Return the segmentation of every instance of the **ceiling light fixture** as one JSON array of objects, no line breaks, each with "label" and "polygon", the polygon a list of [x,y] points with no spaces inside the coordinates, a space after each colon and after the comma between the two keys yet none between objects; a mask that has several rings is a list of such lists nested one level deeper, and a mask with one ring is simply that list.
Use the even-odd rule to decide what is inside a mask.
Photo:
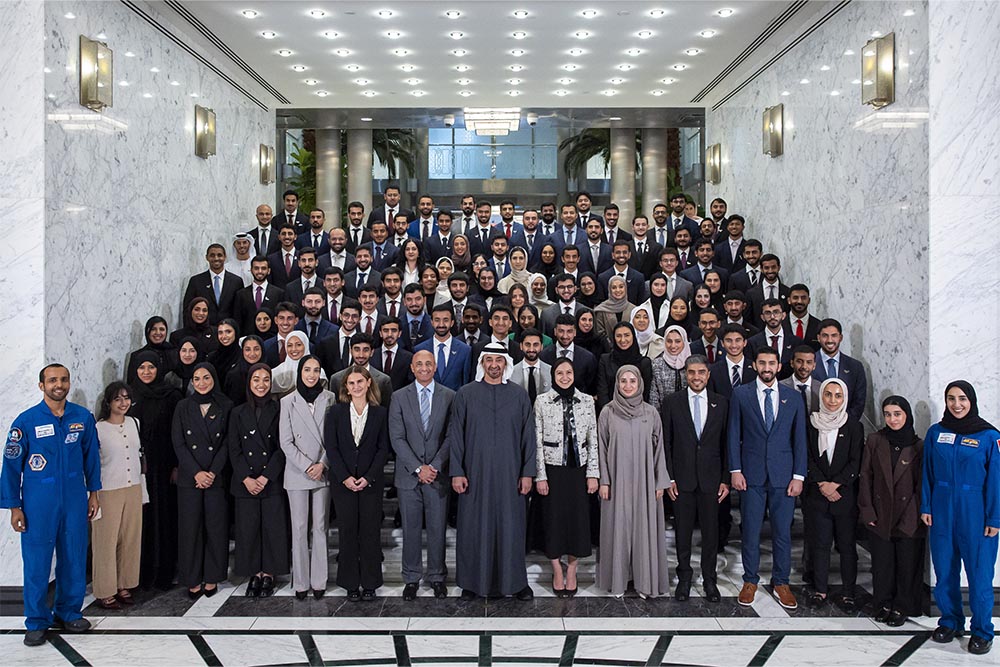
[{"label": "ceiling light fixture", "polygon": [[510,54],[511,55],[515,57],[520,57],[522,56],[527,52],[523,49],[514,49],[509,52]]},{"label": "ceiling light fixture", "polygon": [[458,57],[462,57],[466,55],[467,55],[468,51],[464,49],[452,49],[454,50],[450,51],[451,55]]},{"label": "ceiling light fixture", "polygon": [[322,36],[327,39],[336,39],[340,35],[336,31],[330,30],[322,32]]},{"label": "ceiling light fixture", "polygon": [[401,37],[402,33],[397,30],[390,30],[385,33],[385,36],[390,39],[397,39]]},{"label": "ceiling light fixture", "polygon": [[666,11],[662,9],[652,9],[647,12],[648,16],[655,18],[659,18],[663,17],[666,13]]},{"label": "ceiling light fixture", "polygon": [[804,85],[810,83],[810,80],[806,78],[802,78],[799,83]]},{"label": "ceiling light fixture", "polygon": [[523,71],[526,67],[523,65],[518,64],[514,64],[507,67],[510,71],[517,72]]},{"label": "ceiling light fixture", "polygon": [[620,85],[623,83],[625,83],[626,79],[619,77],[614,77],[609,80],[609,82],[613,85]]},{"label": "ceiling light fixture", "polygon": [[695,56],[701,53],[702,52],[700,49],[696,48],[689,48],[684,51],[685,55],[691,56]]},{"label": "ceiling light fixture", "polygon": [[[464,108],[464,114],[466,131],[471,132],[504,134],[518,130],[520,125],[521,109],[517,107],[489,107],[485,108]],[[506,91],[510,94],[517,91]]]},{"label": "ceiling light fixture", "polygon": [[320,19],[326,16],[326,11],[319,9],[316,9],[309,11],[309,15],[314,18]]},{"label": "ceiling light fixture", "polygon": [[576,57],[583,55],[585,52],[585,50],[580,48],[573,48],[569,49],[567,53],[571,56]]},{"label": "ceiling light fixture", "polygon": [[313,86],[318,85],[319,81],[315,79],[306,79],[302,82],[309,86]]},{"label": "ceiling light fixture", "polygon": [[273,31],[262,31],[260,34],[262,38],[269,39],[273,39],[278,35]]},{"label": "ceiling light fixture", "polygon": [[457,19],[461,16],[461,12],[457,10],[450,10],[445,12],[445,17],[451,19]]},{"label": "ceiling light fixture", "polygon": [[333,51],[333,54],[342,57],[350,56],[352,52],[348,49],[341,48]]},{"label": "ceiling light fixture", "polygon": [[732,16],[735,12],[735,10],[728,8],[724,8],[716,11],[715,14],[720,17],[725,18]]},{"label": "ceiling light fixture", "polygon": [[472,81],[471,79],[465,78],[461,78],[457,80],[456,81],[456,85],[457,84],[464,87],[470,85],[471,85]]},{"label": "ceiling light fixture", "polygon": [[820,67],[820,71],[828,71],[831,69],[828,65],[824,65]]},{"label": "ceiling light fixture", "polygon": [[[519,86],[522,82],[523,84],[523,80],[519,78],[511,78],[506,80],[507,83],[512,86]],[[468,85],[466,84],[459,84],[462,85]]]},{"label": "ceiling light fixture", "polygon": [[622,117],[616,116],[611,116],[607,119],[610,121],[621,121],[622,119]]},{"label": "ceiling light fixture", "polygon": [[591,32],[584,30],[579,30],[572,34],[577,38],[580,39],[585,39],[591,37]]},{"label": "ceiling light fixture", "polygon": [[[259,16],[259,12],[251,9],[244,10],[240,13],[246,18],[249,19],[253,19]],[[68,14],[66,18],[72,18]]]},{"label": "ceiling light fixture", "polygon": [[412,90],[414,91],[410,91],[410,94],[414,96],[419,97],[423,96],[427,94],[426,91],[420,90]]},{"label": "ceiling light fixture", "polygon": [[521,40],[526,38],[527,37],[527,33],[523,31],[516,31],[511,34],[513,39],[517,40]]},{"label": "ceiling light fixture", "polygon": [[715,30],[707,29],[697,33],[703,38],[710,38],[714,37],[717,33]]},{"label": "ceiling light fixture", "polygon": [[648,39],[653,36],[653,32],[649,30],[642,30],[638,32],[637,31],[636,36],[641,39]]},{"label": "ceiling light fixture", "polygon": [[411,64],[402,64],[404,65],[400,65],[400,69],[405,72],[410,72],[414,71],[417,67],[415,65]]},{"label": "ceiling light fixture", "polygon": [[855,51],[851,49],[848,49],[844,51],[843,55],[846,56],[851,56],[855,55]]},{"label": "ceiling light fixture", "polygon": [[472,67],[466,64],[459,64],[454,67],[455,70],[459,72],[465,72],[470,70],[471,68]]},{"label": "ceiling light fixture", "polygon": [[667,91],[660,89],[655,89],[651,91],[650,90],[650,94],[656,96],[660,96],[664,95]]},{"label": "ceiling light fixture", "polygon": [[345,66],[345,70],[352,72],[356,72],[360,70],[362,66],[355,64],[349,64]]},{"label": "ceiling light fixture", "polygon": [[666,85],[670,85],[676,82],[676,79],[669,77],[665,77],[667,78],[660,79],[660,82]]},{"label": "ceiling light fixture", "polygon": [[159,68],[155,67],[151,67],[149,71],[153,73],[157,73],[160,72]]},{"label": "ceiling light fixture", "polygon": [[315,96],[316,95],[320,97],[325,97],[330,95],[330,92],[325,90],[319,90],[315,92]]},{"label": "ceiling light fixture", "polygon": [[362,122],[372,122],[373,120],[373,118],[369,117],[361,117],[359,120]]},{"label": "ceiling light fixture", "polygon": [[127,57],[132,58],[130,57],[135,57],[135,55],[134,53],[130,51],[126,51],[124,55]]},{"label": "ceiling light fixture", "polygon": [[153,97],[153,95],[152,94],[147,92],[143,94],[143,97],[148,99]]},{"label": "ceiling light fixture", "polygon": [[579,65],[571,63],[570,63],[562,66],[561,66],[563,70],[570,71],[575,71],[579,69],[580,67]]},{"label": "ceiling light fixture", "polygon": [[633,57],[635,57],[641,55],[642,51],[641,49],[635,48],[630,48],[625,51],[626,55]]},{"label": "ceiling light fixture", "polygon": [[673,65],[672,68],[673,69],[677,71],[681,71],[686,70],[688,66],[687,65],[682,63],[678,63]]},{"label": "ceiling light fixture", "polygon": [[448,33],[448,36],[453,39],[458,40],[463,38],[465,34],[459,31],[453,31]]},{"label": "ceiling light fixture", "polygon": [[306,71],[308,68],[304,65],[299,64],[291,66],[292,71],[301,72]]},{"label": "ceiling light fixture", "polygon": [[616,95],[618,91],[613,89],[608,89],[601,91],[601,94],[607,96],[612,96]]},{"label": "ceiling light fixture", "polygon": [[391,18],[394,14],[392,10],[385,9],[377,11],[377,16],[381,18]]},{"label": "ceiling light fixture", "polygon": [[635,66],[631,64],[627,63],[623,63],[616,66],[616,68],[620,71],[628,71],[633,70]]},{"label": "ceiling light fixture", "polygon": [[393,54],[399,57],[402,57],[407,55],[410,53],[407,49],[401,48],[397,48],[392,51]]},{"label": "ceiling light fixture", "polygon": [[515,97],[521,95],[521,91],[519,90],[509,90],[505,93],[509,96]]},{"label": "ceiling light fixture", "polygon": [[517,10],[512,13],[514,18],[520,19],[524,19],[529,16],[529,12],[526,10]]},{"label": "ceiling light fixture", "polygon": [[469,90],[464,89],[457,92],[461,96],[466,97],[470,96],[474,94],[473,92]]},{"label": "ceiling light fixture", "polygon": [[570,78],[566,77],[565,77],[558,79],[557,82],[562,85],[569,85],[575,82],[575,79]]},{"label": "ceiling light fixture", "polygon": [[421,79],[417,78],[408,78],[404,80],[404,84],[405,83],[412,86],[414,85],[418,85],[423,82],[422,81]]},{"label": "ceiling light fixture", "polygon": [[581,17],[589,19],[598,16],[598,11],[593,9],[587,9],[580,12]]},{"label": "ceiling light fixture", "polygon": [[277,51],[277,55],[284,57],[288,57],[294,54],[293,53],[292,51],[288,49],[280,49]]},{"label": "ceiling light fixture", "polygon": [[360,78],[353,80],[353,83],[360,86],[367,86],[370,82],[368,79]]},{"label": "ceiling light fixture", "polygon": [[180,84],[180,82],[176,80],[172,80],[170,83],[171,86],[179,86]]},{"label": "ceiling light fixture", "polygon": [[569,94],[569,91],[562,89],[560,89],[553,91],[553,95],[554,94],[561,97]]},{"label": "ceiling light fixture", "polygon": [[788,96],[792,93],[789,93],[791,92],[786,90],[781,92],[781,96]]},{"label": "ceiling light fixture", "polygon": [[367,97],[373,97],[377,95],[377,92],[373,90],[364,90],[366,91],[362,91],[362,95],[363,95]]}]

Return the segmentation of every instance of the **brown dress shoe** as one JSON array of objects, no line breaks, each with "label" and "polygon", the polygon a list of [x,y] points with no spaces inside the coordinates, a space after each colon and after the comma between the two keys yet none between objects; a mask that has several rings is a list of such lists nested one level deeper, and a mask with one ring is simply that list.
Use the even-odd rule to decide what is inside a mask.
[{"label": "brown dress shoe", "polygon": [[781,606],[787,609],[796,609],[798,605],[795,597],[791,591],[788,585],[775,585],[773,588],[775,597]]},{"label": "brown dress shoe", "polygon": [[747,582],[743,586],[738,597],[738,603],[743,606],[750,606],[753,604],[758,586],[755,584]]}]

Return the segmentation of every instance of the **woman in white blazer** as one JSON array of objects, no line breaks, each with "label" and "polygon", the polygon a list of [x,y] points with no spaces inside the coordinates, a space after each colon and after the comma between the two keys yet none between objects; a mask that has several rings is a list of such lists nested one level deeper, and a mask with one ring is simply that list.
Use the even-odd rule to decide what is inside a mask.
[{"label": "woman in white blazer", "polygon": [[[327,408],[336,402],[335,394],[324,389],[325,378],[318,359],[310,354],[299,360],[296,382],[296,389],[281,399],[279,430],[280,444],[286,458],[284,481],[289,503],[292,537],[292,561],[293,587],[297,600],[305,599],[311,589],[316,599],[320,599],[325,593],[328,576],[327,535],[330,495],[327,472],[329,467],[323,437],[324,424]],[[310,531],[312,535],[312,548],[310,553]]]}]

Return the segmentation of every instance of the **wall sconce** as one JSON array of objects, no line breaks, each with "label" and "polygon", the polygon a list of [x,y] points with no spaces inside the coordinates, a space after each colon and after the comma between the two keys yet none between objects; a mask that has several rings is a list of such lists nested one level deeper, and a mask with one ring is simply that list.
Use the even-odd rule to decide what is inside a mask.
[{"label": "wall sconce", "polygon": [[199,157],[207,159],[208,157],[216,155],[216,115],[214,110],[195,105],[195,154]]},{"label": "wall sconce", "polygon": [[763,153],[773,157],[782,155],[783,151],[783,104],[779,104],[774,106],[766,108],[763,114]]},{"label": "wall sconce", "polygon": [[90,109],[98,112],[107,107],[113,106],[113,52],[108,48],[106,43],[95,41],[81,35],[80,40],[79,74],[80,82],[80,104]]},{"label": "wall sconce", "polygon": [[717,184],[721,182],[721,169],[722,165],[721,148],[721,144],[714,144],[707,147],[706,151],[707,167],[707,180],[713,184]]},{"label": "wall sconce", "polygon": [[882,37],[870,40],[863,49],[862,66],[862,103],[870,105],[878,109],[894,102],[894,32]]},{"label": "wall sconce", "polygon": [[275,182],[275,171],[274,167],[275,153],[275,148],[260,143],[259,150],[260,178],[260,184],[267,185]]}]

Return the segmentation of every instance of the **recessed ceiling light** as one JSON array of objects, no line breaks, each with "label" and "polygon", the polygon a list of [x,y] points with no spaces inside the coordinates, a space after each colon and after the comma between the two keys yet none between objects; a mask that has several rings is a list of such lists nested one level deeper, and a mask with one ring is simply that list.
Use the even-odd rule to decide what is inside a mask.
[{"label": "recessed ceiling light", "polygon": [[515,72],[523,71],[526,67],[523,65],[518,64],[514,64],[509,66],[508,67],[509,70]]},{"label": "recessed ceiling light", "polygon": [[506,80],[507,83],[512,86],[517,86],[524,82],[523,81],[523,80],[519,78],[511,78]]},{"label": "recessed ceiling light", "polygon": [[130,58],[135,57],[135,55],[134,53],[130,51],[126,51],[124,55]]},{"label": "recessed ceiling light", "polygon": [[[244,10],[240,13],[246,18],[249,19],[253,19],[259,16],[259,12],[251,9]],[[71,18],[68,15],[67,18]]]},{"label": "recessed ceiling light", "polygon": [[591,32],[584,30],[580,30],[573,33],[576,38],[581,39],[585,39],[591,37]]},{"label": "recessed ceiling light", "polygon": [[468,54],[468,51],[464,49],[452,49],[454,50],[450,51],[451,55],[458,57],[462,57]]},{"label": "recessed ceiling light", "polygon": [[515,18],[522,19],[527,18],[530,13],[526,10],[515,10],[512,14]]},{"label": "recessed ceiling light", "polygon": [[171,86],[179,86],[180,84],[180,82],[176,80],[172,80],[170,83]]},{"label": "recessed ceiling light", "polygon": [[330,92],[325,90],[319,90],[315,92],[315,95],[322,97],[330,96]]},{"label": "recessed ceiling light", "polygon": [[309,15],[314,18],[319,19],[325,17],[326,13],[324,10],[318,9],[313,10],[309,11]]},{"label": "recessed ceiling light", "polygon": [[672,68],[673,69],[677,71],[681,71],[686,70],[688,66],[687,65],[682,63],[678,63],[673,65]]},{"label": "recessed ceiling light", "polygon": [[851,50],[852,49],[848,49],[844,51],[843,55],[846,56],[851,56],[855,55],[855,51]]},{"label": "recessed ceiling light", "polygon": [[609,80],[609,82],[613,85],[620,85],[626,81],[624,78],[618,77],[614,77]]},{"label": "recessed ceiling light", "polygon": [[461,72],[465,72],[470,70],[471,68],[472,67],[466,64],[459,64],[454,67],[455,70]]},{"label": "recessed ceiling light", "polygon": [[829,71],[830,69],[831,68],[827,65],[824,65],[820,67],[820,71]]},{"label": "recessed ceiling light", "polygon": [[450,10],[445,12],[445,16],[450,19],[456,19],[461,16],[461,12],[457,10]]},{"label": "recessed ceiling light", "polygon": [[628,55],[634,57],[639,56],[642,52],[642,50],[637,48],[630,48],[625,51],[626,55]]},{"label": "recessed ceiling light", "polygon": [[664,95],[667,91],[660,89],[657,89],[650,91],[650,94],[656,96],[660,96]]},{"label": "recessed ceiling light", "polygon": [[665,77],[667,78],[660,79],[660,82],[666,85],[668,85],[672,84],[676,82],[676,79],[669,77]]},{"label": "recessed ceiling light", "polygon": [[511,36],[515,39],[520,40],[524,39],[527,37],[527,33],[523,31],[514,31]]},{"label": "recessed ceiling light", "polygon": [[373,120],[373,118],[369,117],[361,117],[359,120],[362,122],[372,122]]},{"label": "recessed ceiling light", "polygon": [[453,39],[458,40],[463,38],[464,37],[464,33],[460,31],[453,31],[448,33],[448,36]]},{"label": "recessed ceiling light", "polygon": [[313,86],[318,84],[319,82],[318,80],[314,79],[306,79],[302,82],[309,86]]},{"label": "recessed ceiling light", "polygon": [[410,72],[415,70],[416,66],[412,64],[402,64],[404,65],[400,65],[400,69],[405,72]]},{"label": "recessed ceiling light", "polygon": [[633,70],[635,66],[631,64],[627,63],[623,63],[616,66],[616,68],[620,71],[628,71]]},{"label": "recessed ceiling light", "polygon": [[[71,12],[66,12],[68,13],[64,14],[64,18],[69,19],[75,19],[76,15]],[[252,17],[247,17],[250,18],[254,18]],[[256,15],[256,13],[253,14]]]},{"label": "recessed ceiling light", "polygon": [[341,48],[332,52],[339,57],[345,57],[351,55],[352,52],[348,49]]},{"label": "recessed ceiling light", "polygon": [[840,95],[840,91],[838,90],[834,90],[830,92],[831,97],[832,96],[838,96]]},{"label": "recessed ceiling light", "polygon": [[562,66],[562,70],[563,69],[567,71],[574,71],[578,70],[581,66],[571,63]]},{"label": "recessed ceiling light", "polygon": [[642,30],[638,32],[637,31],[636,36],[641,39],[648,39],[653,36],[653,32],[648,30]]},{"label": "recessed ceiling light", "polygon": [[327,30],[322,33],[322,37],[329,39],[336,39],[340,34],[335,31],[331,30]]},{"label": "recessed ceiling light", "polygon": [[143,97],[148,99],[153,97],[153,95],[152,94],[147,92],[143,94]]},{"label": "recessed ceiling light", "polygon": [[593,9],[587,9],[580,12],[580,15],[585,18],[593,18],[598,15],[598,11]]},{"label": "recessed ceiling light", "polygon": [[607,96],[612,96],[616,95],[618,91],[613,89],[608,89],[601,91],[601,94]]},{"label": "recessed ceiling light", "polygon": [[362,91],[362,95],[366,96],[367,97],[373,97],[378,94],[377,93],[376,91],[370,90],[364,90],[366,91]]},{"label": "recessed ceiling light", "polygon": [[346,71],[356,72],[360,70],[361,68],[362,67],[356,64],[349,64],[345,66]]},{"label": "recessed ceiling light", "polygon": [[662,9],[652,9],[647,12],[648,15],[653,18],[659,18],[663,17],[666,13],[666,11]]},{"label": "recessed ceiling light", "polygon": [[521,91],[519,90],[509,90],[505,93],[509,96],[515,97],[521,95]]},{"label": "recessed ceiling light", "polygon": [[404,84],[405,83],[409,85],[418,85],[423,82],[422,81],[421,79],[417,78],[409,78],[404,80]]},{"label": "recessed ceiling light", "polygon": [[563,89],[560,89],[553,91],[553,95],[554,94],[558,96],[565,96],[569,94],[569,91]]},{"label": "recessed ceiling light", "polygon": [[159,68],[155,67],[151,67],[149,71],[153,73],[157,73],[160,72]]},{"label": "recessed ceiling light", "polygon": [[514,49],[509,52],[510,54],[511,55],[515,57],[520,57],[522,56],[527,52],[523,49]]},{"label": "recessed ceiling light", "polygon": [[709,38],[714,37],[717,33],[715,30],[707,29],[698,33],[701,37],[705,38]]},{"label": "recessed ceiling light", "polygon": [[455,81],[457,82],[455,83],[461,86],[467,86],[471,84],[473,80],[466,78],[461,78]]},{"label": "recessed ceiling light", "polygon": [[575,82],[575,80],[571,78],[565,77],[558,79],[557,82],[558,83],[562,85],[569,85]]},{"label": "recessed ceiling light", "polygon": [[792,93],[789,93],[791,92],[786,90],[781,92],[781,96],[788,96]]},{"label": "recessed ceiling light", "polygon": [[701,53],[701,50],[697,48],[689,48],[684,51],[685,55],[691,56],[695,56]]},{"label": "recessed ceiling light", "polygon": [[401,57],[405,56],[409,54],[409,50],[402,48],[397,48],[392,51],[393,54],[399,57]]},{"label": "recessed ceiling light", "polygon": [[585,50],[580,48],[570,48],[567,53],[571,56],[576,57],[583,55],[585,52]]},{"label": "recessed ceiling light", "polygon": [[473,95],[473,92],[469,90],[464,89],[457,92],[460,96],[467,97]]},{"label": "recessed ceiling light", "polygon": [[299,64],[291,66],[292,71],[301,72],[305,71],[308,69],[306,66]]},{"label": "recessed ceiling light", "polygon": [[262,38],[269,39],[273,39],[278,35],[273,31],[262,31],[260,34]]},{"label": "recessed ceiling light", "polygon": [[381,18],[389,18],[394,15],[393,11],[386,9],[377,11],[377,16]]},{"label": "recessed ceiling light", "polygon": [[288,49],[279,49],[277,52],[278,55],[284,57],[288,57],[294,54],[293,53],[292,51]]},{"label": "recessed ceiling light", "polygon": [[805,84],[809,84],[810,82],[810,80],[806,78],[802,78],[799,83],[804,85]]},{"label": "recessed ceiling light", "polygon": [[414,96],[419,97],[426,95],[426,91],[420,90],[412,90],[414,91],[410,91],[410,94]]},{"label": "recessed ceiling light", "polygon": [[371,82],[368,79],[360,78],[352,80],[355,85],[366,86]]},{"label": "recessed ceiling light", "polygon": [[401,37],[402,33],[397,30],[390,30],[385,33],[385,36],[390,39],[397,39]]},{"label": "recessed ceiling light", "polygon": [[724,8],[714,12],[717,16],[725,18],[732,16],[735,12],[735,10],[728,8]]}]

